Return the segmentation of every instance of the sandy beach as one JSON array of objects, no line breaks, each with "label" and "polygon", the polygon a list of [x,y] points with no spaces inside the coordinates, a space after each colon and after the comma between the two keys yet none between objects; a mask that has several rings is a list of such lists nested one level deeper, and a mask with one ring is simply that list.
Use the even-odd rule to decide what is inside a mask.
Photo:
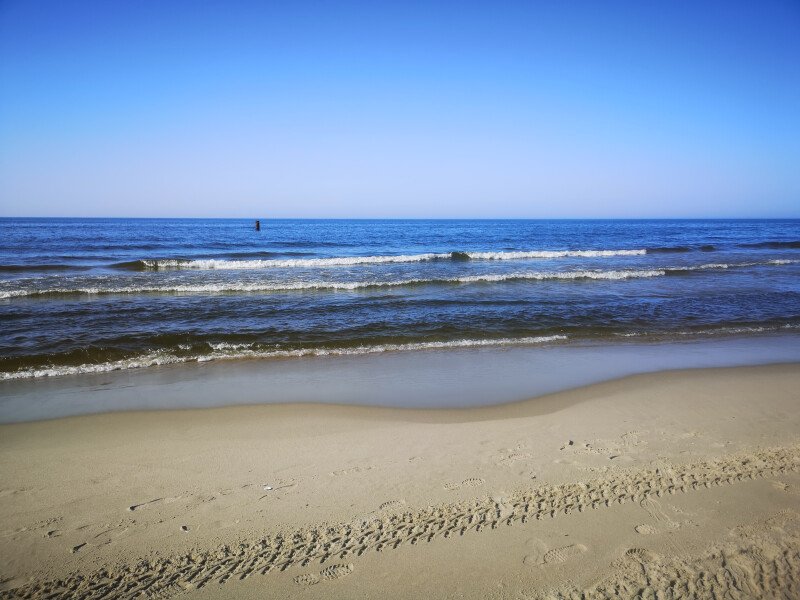
[{"label": "sandy beach", "polygon": [[197,410],[115,413],[0,426],[2,598],[118,598],[178,596],[188,598],[507,598],[722,597],[797,598],[800,589],[800,366],[791,364],[644,374],[502,406],[455,410],[412,410],[321,405],[269,405]]}]

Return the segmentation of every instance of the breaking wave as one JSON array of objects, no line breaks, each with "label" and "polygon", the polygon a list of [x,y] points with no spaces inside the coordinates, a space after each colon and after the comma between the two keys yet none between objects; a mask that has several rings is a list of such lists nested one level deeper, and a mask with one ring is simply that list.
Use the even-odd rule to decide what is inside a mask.
[{"label": "breaking wave", "polygon": [[776,266],[800,263],[800,260],[784,259],[774,259],[770,261],[738,263],[713,263],[680,267],[666,267],[657,269],[589,270],[565,271],[535,271],[434,278],[414,278],[394,280],[340,281],[256,282],[236,282],[193,284],[174,284],[135,286],[91,286],[70,288],[56,287],[45,289],[16,289],[0,291],[0,299],[27,297],[99,295],[150,294],[206,294],[305,291],[349,291],[379,288],[394,288],[419,285],[449,285],[522,281],[593,280],[621,280],[681,275],[699,271],[722,270],[759,266]]},{"label": "breaking wave", "polygon": [[8,265],[0,265],[0,273],[35,272],[60,271],[82,271],[89,270],[90,267],[76,265],[62,264],[12,264]]},{"label": "breaking wave", "polygon": [[280,350],[268,350],[260,349],[251,344],[211,343],[211,353],[191,356],[180,355],[169,351],[157,351],[136,357],[101,363],[33,368],[26,368],[15,371],[0,373],[0,380],[24,379],[107,372],[181,363],[257,358],[296,358],[312,356],[341,356],[375,354],[393,352],[445,349],[533,345],[566,340],[566,335],[550,335],[531,337],[491,339],[467,339],[447,341],[413,342],[415,343],[367,345],[354,347],[324,348],[307,348]]},{"label": "breaking wave", "polygon": [[297,259],[268,259],[246,260],[202,259],[193,260],[183,259],[140,260],[114,264],[114,268],[133,270],[173,270],[180,269],[213,270],[286,268],[310,268],[398,263],[408,263],[447,260],[459,261],[470,260],[509,260],[546,259],[570,257],[597,258],[642,255],[648,251],[641,249],[633,250],[584,250],[538,251],[474,252],[457,251],[448,253],[429,253],[405,255],[387,255]]},{"label": "breaking wave", "polygon": [[89,287],[73,288],[27,289],[0,291],[0,299],[20,297],[129,294],[167,293],[182,294],[247,293],[316,290],[341,290],[348,291],[375,288],[391,288],[418,285],[437,285],[505,282],[529,280],[533,281],[556,280],[621,280],[625,279],[662,276],[666,274],[666,270],[617,270],[611,271],[524,272],[503,274],[492,274],[445,278],[418,278],[382,281],[344,281],[340,282],[320,281],[310,281],[275,283],[249,283],[241,282],[152,286]]},{"label": "breaking wave", "polygon": [[655,337],[663,336],[673,339],[677,336],[682,337],[751,334],[770,333],[800,330],[800,324],[777,324],[779,325],[728,326],[710,327],[687,330],[671,331],[667,333],[656,331],[634,331],[614,333],[613,336],[626,338]]},{"label": "breaking wave", "polygon": [[794,241],[769,241],[753,243],[740,244],[740,247],[751,248],[774,249],[800,249],[800,240],[796,240]]}]

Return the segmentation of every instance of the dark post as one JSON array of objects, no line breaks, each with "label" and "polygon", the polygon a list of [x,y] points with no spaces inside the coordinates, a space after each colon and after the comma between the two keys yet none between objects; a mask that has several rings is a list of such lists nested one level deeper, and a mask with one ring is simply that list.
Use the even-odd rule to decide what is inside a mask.
[{"label": "dark post", "polygon": [[260,220],[256,220],[255,223],[255,227],[256,231],[260,231],[261,227],[260,224]]}]

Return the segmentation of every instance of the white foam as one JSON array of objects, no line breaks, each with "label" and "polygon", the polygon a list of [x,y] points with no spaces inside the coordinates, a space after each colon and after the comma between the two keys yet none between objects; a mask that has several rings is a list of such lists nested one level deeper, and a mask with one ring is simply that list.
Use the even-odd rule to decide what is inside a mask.
[{"label": "white foam", "polygon": [[7,291],[0,291],[0,299],[5,299],[32,295],[37,292],[34,290],[9,290]]},{"label": "white foam", "polygon": [[578,279],[613,280],[654,277],[666,275],[666,270],[655,270],[572,271],[560,272],[523,272],[480,275],[446,278],[414,278],[401,280],[344,282],[315,281],[276,283],[226,283],[194,285],[190,284],[155,286],[92,287],[78,288],[55,288],[36,290],[15,290],[11,292],[0,292],[0,299],[15,296],[65,295],[95,295],[161,293],[186,294],[208,294],[232,292],[248,293],[284,291],[340,290],[345,291],[374,288],[397,287],[430,284],[460,284],[531,280],[574,280]]},{"label": "white foam", "polygon": [[800,325],[790,324],[783,325],[763,326],[717,327],[686,331],[672,331],[668,332],[650,331],[640,331],[619,333],[615,333],[614,336],[627,338],[657,336],[662,335],[671,336],[675,335],[682,336],[707,336],[722,335],[753,334],[796,330],[800,329]]},{"label": "white foam", "polygon": [[677,335],[687,336],[700,335],[731,335],[749,333],[757,333],[774,332],[782,330],[794,330],[800,328],[796,325],[788,324],[777,326],[752,326],[730,327],[722,327],[714,329],[707,329],[695,331],[678,331]]},{"label": "white foam", "polygon": [[306,268],[340,266],[351,266],[369,264],[420,262],[450,258],[451,254],[442,254],[429,253],[414,255],[337,257],[309,259],[267,259],[234,261],[218,259],[178,260],[142,260],[145,266],[152,269],[184,269],[207,270],[239,270],[277,268]]},{"label": "white foam", "polygon": [[[215,270],[283,268],[310,268],[375,264],[422,262],[436,260],[444,260],[453,258],[453,253],[423,253],[425,254],[362,256],[302,259],[276,259],[242,260],[236,261],[216,259],[181,260],[143,260],[142,262],[148,269],[182,269]],[[456,253],[474,260],[506,260],[547,259],[569,257],[608,257],[642,255],[647,253],[643,248],[632,250],[588,250],[566,251],[519,251],[497,252],[464,252]]]},{"label": "white foam", "polygon": [[775,266],[798,264],[800,260],[776,259],[760,262],[728,263],[712,263],[652,269],[553,271],[533,271],[478,275],[446,278],[416,278],[382,281],[378,280],[358,281],[307,281],[276,283],[222,283],[146,286],[90,287],[0,290],[0,299],[6,299],[30,296],[61,295],[97,295],[151,293],[186,294],[247,293],[314,290],[349,291],[363,289],[432,284],[467,284],[471,283],[534,280],[617,280],[663,276],[670,272],[718,270],[756,266]]},{"label": "white foam", "polygon": [[646,249],[634,249],[632,250],[589,250],[567,251],[519,251],[497,252],[469,252],[465,253],[469,258],[479,260],[512,260],[546,258],[583,257],[593,258],[600,257],[633,256],[646,254]]},{"label": "white foam", "polygon": [[729,263],[709,263],[698,265],[688,265],[684,267],[669,267],[665,269],[668,271],[682,271],[705,270],[725,270],[733,268],[741,268],[757,266],[780,266],[800,263],[800,260],[784,259],[771,259],[773,260],[751,262]]},{"label": "white foam", "polygon": [[207,355],[191,356],[179,356],[161,351],[135,358],[113,361],[106,363],[56,367],[23,369],[12,372],[0,373],[0,380],[24,379],[95,373],[102,373],[114,371],[180,363],[257,358],[297,358],[311,356],[343,356],[443,349],[533,345],[566,340],[568,336],[562,335],[492,339],[465,339],[461,340],[363,346],[348,348],[307,348],[291,350],[261,350],[247,344],[211,343],[212,353]]}]

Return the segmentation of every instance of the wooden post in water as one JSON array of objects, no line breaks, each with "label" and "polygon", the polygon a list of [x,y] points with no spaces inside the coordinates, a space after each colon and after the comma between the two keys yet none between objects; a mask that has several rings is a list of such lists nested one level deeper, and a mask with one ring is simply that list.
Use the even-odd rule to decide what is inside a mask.
[{"label": "wooden post in water", "polygon": [[255,229],[256,231],[260,231],[261,227],[260,224],[260,220],[256,220],[255,223]]}]

